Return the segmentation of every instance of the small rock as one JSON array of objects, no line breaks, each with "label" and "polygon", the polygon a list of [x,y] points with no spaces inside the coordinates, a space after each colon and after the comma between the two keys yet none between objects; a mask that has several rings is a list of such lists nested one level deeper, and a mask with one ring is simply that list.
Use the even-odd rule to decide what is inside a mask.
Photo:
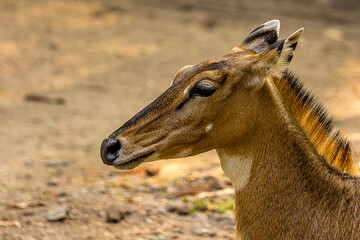
[{"label": "small rock", "polygon": [[89,191],[87,188],[83,187],[81,189],[80,187],[80,191],[82,194],[86,194],[90,192]]},{"label": "small rock", "polygon": [[32,165],[33,167],[33,163],[32,159],[26,159],[24,162],[25,166],[31,167]]},{"label": "small rock", "polygon": [[168,212],[164,210],[166,209],[160,208],[159,207],[156,211],[156,214],[159,215],[166,215],[167,213]]},{"label": "small rock", "polygon": [[59,159],[46,159],[45,164],[45,166],[50,167],[51,167],[55,168],[68,166],[68,163]]},{"label": "small rock", "polygon": [[226,179],[224,182],[225,185],[227,186],[231,186],[232,187],[233,186],[231,180],[230,179]]},{"label": "small rock", "polygon": [[22,226],[20,222],[16,220],[2,220],[4,221],[0,221],[0,227],[10,227],[21,228]]},{"label": "small rock", "polygon": [[181,203],[177,203],[173,202],[175,203],[169,203],[166,205],[166,209],[167,211],[172,213],[176,213],[180,215],[189,215],[191,213],[191,209],[189,205],[187,204]]},{"label": "small rock", "polygon": [[99,188],[94,191],[98,194],[107,194],[109,192],[108,188],[103,187],[105,188]]},{"label": "small rock", "polygon": [[144,186],[140,186],[136,188],[133,190],[136,192],[146,192],[146,188]]},{"label": "small rock", "polygon": [[63,189],[59,189],[55,194],[56,197],[63,197],[67,195],[67,194]]},{"label": "small rock", "polygon": [[38,223],[36,223],[35,226],[39,228],[44,228],[45,226],[45,224],[40,222]]},{"label": "small rock", "polygon": [[145,168],[146,176],[152,177],[153,176],[157,175],[159,173],[160,169],[158,165],[156,164],[147,164],[147,166]]},{"label": "small rock", "polygon": [[24,100],[26,101],[35,102],[39,102],[49,104],[59,105],[63,105],[67,102],[66,101],[64,98],[60,97],[52,97],[39,94],[35,93],[28,93],[24,96]]},{"label": "small rock", "polygon": [[149,185],[149,190],[147,190],[151,193],[152,192],[164,192],[167,190],[165,188],[150,186]]},{"label": "small rock", "polygon": [[24,216],[33,216],[34,214],[34,212],[30,211],[25,211],[21,214]]},{"label": "small rock", "polygon": [[227,229],[231,229],[235,230],[235,227],[236,225],[234,217],[231,215],[224,216],[224,214],[214,213],[209,213],[208,218],[210,223],[211,222],[214,226],[215,224],[218,228]]},{"label": "small rock", "polygon": [[200,222],[204,224],[207,223],[208,219],[206,215],[196,212],[194,215],[194,219],[195,218],[197,222]]},{"label": "small rock", "polygon": [[47,185],[50,186],[58,186],[59,185],[59,181],[55,179],[51,179],[47,181]]},{"label": "small rock", "polygon": [[117,223],[124,219],[125,219],[126,212],[122,209],[120,207],[116,206],[113,205],[113,206],[108,207],[105,211],[106,222],[111,223]]},{"label": "small rock", "polygon": [[168,188],[167,190],[169,194],[172,194],[177,197],[187,195],[193,195],[197,194],[201,192],[207,192],[222,189],[224,188],[223,184],[216,178],[212,176],[205,176],[207,177],[199,178],[186,177],[185,180],[185,184],[176,184],[173,186]]},{"label": "small rock", "polygon": [[168,194],[176,194],[177,190],[178,190],[177,186],[172,185],[168,185],[170,186],[167,186],[166,191]]},{"label": "small rock", "polygon": [[145,214],[146,216],[150,216],[153,215],[153,210],[155,209],[148,207],[150,208],[146,208],[145,210]]},{"label": "small rock", "polygon": [[48,44],[48,48],[53,51],[57,51],[58,49],[58,44],[54,42],[51,42]]},{"label": "small rock", "polygon": [[52,221],[60,221],[64,220],[67,216],[68,208],[65,206],[61,206],[57,207],[48,211],[46,215],[46,220],[51,222]]},{"label": "small rock", "polygon": [[25,177],[23,178],[28,180],[33,178],[33,176],[31,174],[27,173],[23,176]]},{"label": "small rock", "polygon": [[222,184],[217,180],[218,179],[212,176],[208,176],[203,179],[203,180],[208,183],[209,187],[211,188],[209,189],[216,190],[222,189],[224,188]]},{"label": "small rock", "polygon": [[197,223],[194,223],[193,230],[192,228],[192,233],[197,236],[206,237],[215,237],[216,235],[215,231],[209,229]]}]

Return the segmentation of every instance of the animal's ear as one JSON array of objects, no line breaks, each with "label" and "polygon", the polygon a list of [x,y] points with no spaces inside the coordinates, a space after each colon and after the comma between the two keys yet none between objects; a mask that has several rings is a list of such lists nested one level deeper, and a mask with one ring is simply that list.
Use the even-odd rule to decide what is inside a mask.
[{"label": "animal's ear", "polygon": [[258,55],[259,58],[257,66],[262,76],[266,76],[279,77],[281,74],[287,67],[290,63],[292,59],[294,50],[295,50],[298,42],[303,33],[304,29],[303,27],[295,32],[285,39],[280,40],[274,43],[265,50]]},{"label": "animal's ear", "polygon": [[171,81],[171,86],[178,80],[180,75],[182,74],[187,70],[192,67],[194,66],[192,65],[187,65],[178,70]]},{"label": "animal's ear", "polygon": [[271,45],[277,41],[278,39],[280,28],[280,21],[278,20],[272,20],[263,24],[252,31],[243,41],[243,42],[238,45],[229,52],[243,51],[247,51],[248,50],[256,52],[254,53],[259,53],[266,49]]}]

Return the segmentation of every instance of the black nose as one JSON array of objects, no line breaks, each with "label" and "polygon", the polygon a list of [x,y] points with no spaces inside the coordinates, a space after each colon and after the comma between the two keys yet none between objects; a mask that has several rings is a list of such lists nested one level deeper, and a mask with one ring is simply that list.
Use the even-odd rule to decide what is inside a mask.
[{"label": "black nose", "polygon": [[108,165],[113,165],[113,161],[119,156],[119,152],[121,148],[120,142],[118,140],[111,138],[107,138],[103,140],[101,147],[101,157],[104,163]]}]

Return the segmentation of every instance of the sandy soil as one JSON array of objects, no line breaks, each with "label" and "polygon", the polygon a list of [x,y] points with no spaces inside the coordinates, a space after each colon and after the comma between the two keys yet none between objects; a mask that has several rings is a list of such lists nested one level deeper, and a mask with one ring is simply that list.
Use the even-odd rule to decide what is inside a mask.
[{"label": "sandy soil", "polygon": [[[233,239],[235,230],[233,215],[227,200],[232,197],[228,180],[219,168],[217,156],[212,152],[187,159],[163,161],[128,172],[121,172],[103,165],[98,154],[101,140],[169,87],[171,77],[180,67],[222,55],[242,40],[249,32],[260,24],[274,18],[280,19],[282,25],[281,36],[284,37],[301,27],[305,27],[305,33],[296,51],[291,68],[319,97],[333,115],[337,125],[352,141],[354,150],[360,152],[360,25],[359,6],[356,1],[349,1],[347,5],[340,5],[333,1],[322,1],[309,5],[307,1],[238,1],[232,0],[172,1],[156,0],[88,1],[0,0],[0,7],[0,189],[0,239],[160,239]],[[50,222],[45,219],[49,211],[60,206],[66,206],[66,217],[61,221]],[[117,212],[125,217],[117,223],[107,223],[111,212]],[[42,95],[50,99],[44,102],[29,101],[29,94]],[[160,172],[154,177],[146,177],[146,167],[159,168]],[[214,187],[203,179],[213,175],[221,187]],[[199,208],[199,201],[205,206]],[[53,98],[61,98],[59,103]]]}]

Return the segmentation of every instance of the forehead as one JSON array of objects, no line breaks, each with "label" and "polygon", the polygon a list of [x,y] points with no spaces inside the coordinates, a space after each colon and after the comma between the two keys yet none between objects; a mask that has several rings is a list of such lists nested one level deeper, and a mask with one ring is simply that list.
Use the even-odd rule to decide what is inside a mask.
[{"label": "forehead", "polygon": [[[237,65],[241,65],[246,62],[247,57],[249,57],[253,54],[249,54],[246,52],[241,51],[237,52],[233,52],[229,53],[222,57],[215,59],[216,60],[205,61],[182,70],[175,76],[175,80],[178,82],[182,82],[191,79],[197,75],[203,73],[208,73],[211,71],[220,70],[216,72],[222,71],[221,72],[223,73],[225,69],[229,70]],[[239,67],[241,66],[236,66]]]},{"label": "forehead", "polygon": [[227,66],[227,62],[226,60],[222,60],[220,61],[205,61],[198,64],[192,66],[183,71],[180,75],[181,80],[183,79],[187,79],[191,78],[200,73],[213,70],[217,70],[225,68]]}]

